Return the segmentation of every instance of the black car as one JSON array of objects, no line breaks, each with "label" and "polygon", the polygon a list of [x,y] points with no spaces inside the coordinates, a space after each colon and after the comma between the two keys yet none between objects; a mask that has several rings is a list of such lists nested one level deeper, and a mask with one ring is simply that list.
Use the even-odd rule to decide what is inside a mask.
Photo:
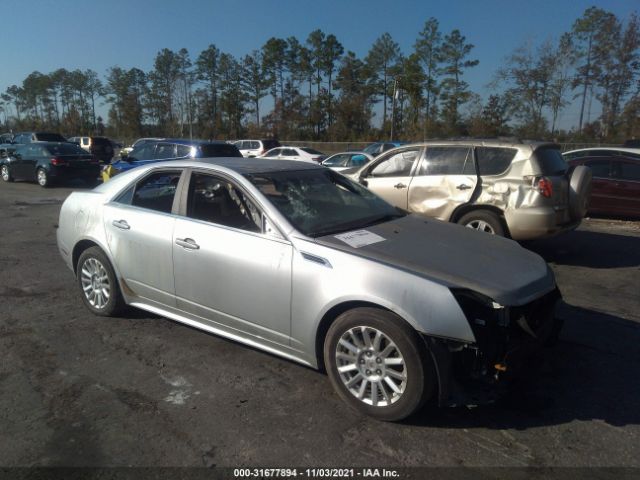
[{"label": "black car", "polygon": [[99,162],[91,155],[75,144],[64,142],[38,142],[16,146],[15,152],[7,157],[0,160],[0,173],[3,180],[9,182],[15,179],[36,181],[41,187],[47,187],[56,181],[67,179],[81,179],[90,184],[96,182],[100,171]]}]

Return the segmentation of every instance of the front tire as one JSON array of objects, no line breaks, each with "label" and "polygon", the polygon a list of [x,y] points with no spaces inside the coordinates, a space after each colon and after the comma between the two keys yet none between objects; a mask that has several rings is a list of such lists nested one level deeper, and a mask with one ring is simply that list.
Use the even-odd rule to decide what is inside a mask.
[{"label": "front tire", "polygon": [[77,279],[83,302],[92,313],[102,316],[113,316],[120,312],[125,306],[114,271],[107,257],[98,247],[90,247],[80,255],[77,265]]},{"label": "front tire", "polygon": [[434,393],[436,384],[435,369],[424,344],[415,330],[393,313],[375,308],[357,308],[341,314],[330,327],[325,340],[324,349],[325,366],[332,385],[343,400],[353,408],[363,413],[383,421],[396,421],[404,419],[420,409]]},{"label": "front tire", "polygon": [[0,169],[0,174],[4,182],[13,182],[14,180],[13,176],[12,176],[9,168],[8,165],[3,165]]},{"label": "front tire", "polygon": [[505,230],[499,217],[493,212],[486,210],[475,210],[463,215],[457,222],[457,223],[469,228],[500,236],[505,236]]}]

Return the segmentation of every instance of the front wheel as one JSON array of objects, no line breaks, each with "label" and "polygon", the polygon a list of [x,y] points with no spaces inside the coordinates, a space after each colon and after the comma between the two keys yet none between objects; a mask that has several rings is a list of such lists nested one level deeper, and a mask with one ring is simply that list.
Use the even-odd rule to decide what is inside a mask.
[{"label": "front wheel", "polygon": [[505,232],[500,218],[493,212],[486,210],[477,210],[468,213],[462,216],[457,223],[469,228],[500,236],[504,236]]},{"label": "front wheel", "polygon": [[0,169],[0,174],[4,182],[11,182],[14,180],[9,169],[8,165],[3,165]]},{"label": "front wheel", "polygon": [[435,370],[424,344],[413,329],[393,313],[373,308],[357,308],[344,313],[332,324],[325,339],[324,352],[326,370],[332,384],[341,398],[353,408],[377,419],[387,421],[397,421],[405,418],[418,410],[435,392]]}]

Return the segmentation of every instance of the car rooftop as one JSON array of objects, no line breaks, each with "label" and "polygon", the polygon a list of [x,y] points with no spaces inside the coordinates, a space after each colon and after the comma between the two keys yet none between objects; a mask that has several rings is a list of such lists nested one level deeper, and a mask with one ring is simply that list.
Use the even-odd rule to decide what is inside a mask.
[{"label": "car rooftop", "polygon": [[239,157],[215,157],[213,158],[204,158],[185,160],[172,160],[164,162],[158,162],[148,165],[153,168],[162,167],[189,167],[196,168],[200,167],[219,166],[243,175],[247,174],[268,173],[283,171],[293,171],[321,169],[327,168],[318,164],[314,164],[307,162],[291,160],[279,160],[259,159]]}]

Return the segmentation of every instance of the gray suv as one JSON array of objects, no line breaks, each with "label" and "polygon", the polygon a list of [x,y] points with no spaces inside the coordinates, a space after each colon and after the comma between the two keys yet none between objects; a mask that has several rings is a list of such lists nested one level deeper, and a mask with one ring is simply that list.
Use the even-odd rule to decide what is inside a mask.
[{"label": "gray suv", "polygon": [[363,168],[350,174],[355,179],[392,204],[402,209],[459,224],[494,234],[508,236],[516,240],[524,240],[551,236],[576,228],[585,214],[591,185],[591,172],[585,167],[568,168],[556,144],[539,142],[514,142],[469,140],[465,141],[434,141],[403,146],[384,153]]}]

